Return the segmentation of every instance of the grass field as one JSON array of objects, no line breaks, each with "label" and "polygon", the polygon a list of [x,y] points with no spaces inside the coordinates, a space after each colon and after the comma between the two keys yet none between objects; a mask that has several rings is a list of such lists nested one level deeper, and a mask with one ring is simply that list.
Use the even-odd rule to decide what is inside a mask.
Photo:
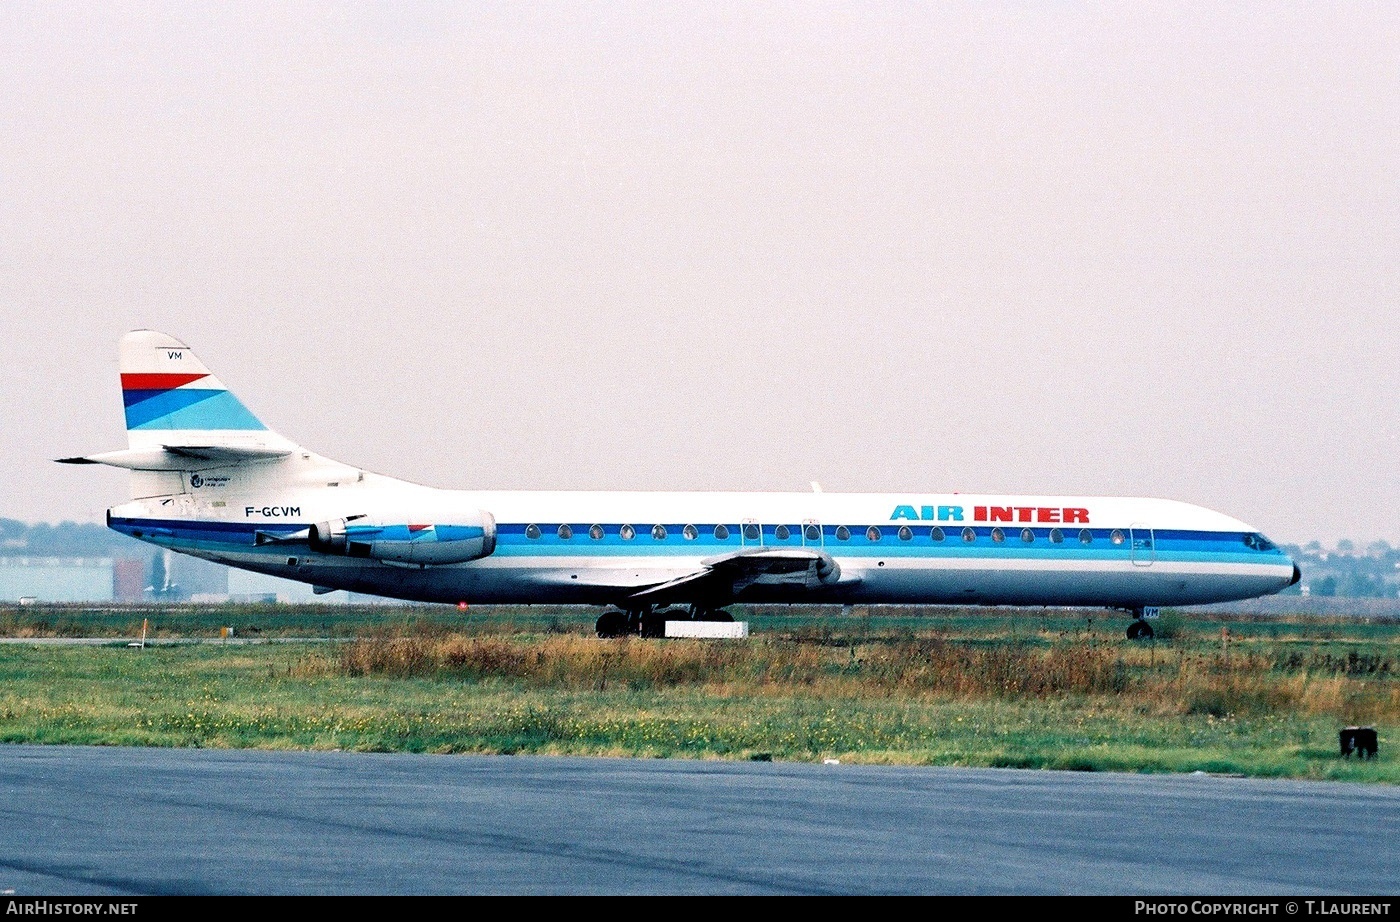
[{"label": "grass field", "polygon": [[[606,755],[1186,772],[1397,783],[1400,779],[1391,730],[1400,718],[1400,621],[1377,618],[1187,616],[1165,612],[1153,643],[1124,640],[1126,617],[1098,611],[920,608],[842,611],[776,607],[735,611],[752,625],[748,640],[601,640],[592,635],[592,609],[293,606],[191,606],[143,610],[29,606],[0,608],[0,637],[99,636],[111,643],[85,646],[0,644],[0,741],[31,743]],[[1379,729],[1380,756],[1370,760],[1342,759],[1338,752],[1338,730],[1358,723]],[[150,641],[143,650],[126,646],[145,620]]]}]

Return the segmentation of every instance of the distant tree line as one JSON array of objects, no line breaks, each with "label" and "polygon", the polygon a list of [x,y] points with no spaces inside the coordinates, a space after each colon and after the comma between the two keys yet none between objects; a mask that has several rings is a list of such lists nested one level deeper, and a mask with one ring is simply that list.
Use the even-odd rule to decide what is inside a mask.
[{"label": "distant tree line", "polygon": [[1290,594],[1366,598],[1400,598],[1400,550],[1383,540],[1371,542],[1364,549],[1351,540],[1342,539],[1332,548],[1324,548],[1318,540],[1301,545],[1284,545],[1284,549],[1291,555],[1302,571],[1303,577],[1299,584],[1287,590]]}]

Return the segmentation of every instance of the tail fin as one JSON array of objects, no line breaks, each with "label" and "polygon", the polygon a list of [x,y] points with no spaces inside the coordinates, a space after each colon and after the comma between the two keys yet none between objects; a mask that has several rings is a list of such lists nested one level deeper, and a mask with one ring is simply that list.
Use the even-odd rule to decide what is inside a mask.
[{"label": "tail fin", "polygon": [[98,463],[140,471],[192,471],[243,461],[267,460],[289,455],[300,447],[266,427],[221,383],[185,344],[167,334],[146,330],[130,332],[120,339],[119,364],[129,448],[82,457],[58,459],[65,463]]},{"label": "tail fin", "polygon": [[122,336],[119,349],[121,383],[129,447],[133,449],[222,447],[291,450],[296,447],[270,430],[237,399],[184,343],[166,334],[140,329]]}]

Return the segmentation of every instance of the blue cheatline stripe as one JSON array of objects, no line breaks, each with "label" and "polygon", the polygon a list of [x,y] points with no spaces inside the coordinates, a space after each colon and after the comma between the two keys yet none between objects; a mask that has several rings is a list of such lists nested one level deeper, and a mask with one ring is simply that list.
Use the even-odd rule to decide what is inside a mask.
[{"label": "blue cheatline stripe", "polygon": [[[978,525],[970,527],[976,537],[970,546],[1006,550],[1020,549],[1069,550],[1108,550],[1129,553],[1132,539],[1139,540],[1139,551],[1158,549],[1206,551],[1237,548],[1253,555],[1264,553],[1245,546],[1246,532],[1215,532],[1195,530],[1155,530],[1149,539],[1145,532],[1121,528],[1089,528],[1091,541],[1087,546],[1080,542],[1080,527],[1061,528],[1062,543],[1051,543],[1049,527],[1030,528],[1034,540],[1025,543],[1021,537],[1022,526],[1002,529],[1004,541],[994,543],[991,532],[999,526]],[[698,535],[693,539],[684,538],[684,524],[662,523],[666,536],[658,540],[652,536],[653,524],[631,524],[636,536],[625,540],[619,534],[622,524],[597,523],[604,530],[602,539],[589,538],[590,524],[569,523],[570,538],[560,538],[557,523],[538,523],[539,537],[528,538],[529,523],[497,523],[498,539],[536,544],[646,546],[711,546],[728,548],[758,544],[758,539],[742,539],[742,525],[735,523],[724,523],[730,534],[724,540],[714,537],[715,524],[693,524]],[[909,540],[899,539],[899,525],[879,524],[880,538],[874,542],[867,539],[868,524],[848,524],[849,538],[843,541],[836,536],[837,525],[822,525],[821,540],[805,541],[801,525],[789,525],[789,538],[777,539],[774,526],[762,526],[762,545],[769,547],[797,547],[820,545],[831,551],[867,546],[875,548],[910,547],[947,547],[964,544],[961,526],[942,526],[943,540],[933,539],[931,525],[909,526]],[[1114,545],[1112,537],[1115,530],[1121,533],[1123,542]]]},{"label": "blue cheatline stripe", "polygon": [[[124,396],[127,428],[131,430],[262,430],[266,428],[233,394],[225,390],[175,389],[134,401],[128,396]],[[144,394],[149,392],[126,392],[130,394]]]},{"label": "blue cheatline stripe", "polygon": [[[1020,541],[1019,530],[998,544],[990,539],[991,526],[974,527],[978,540],[964,543],[959,530],[947,529],[948,535],[942,543],[930,539],[928,527],[919,528],[908,542],[899,540],[893,531],[882,526],[883,538],[873,543],[864,538],[865,527],[849,526],[853,536],[846,542],[834,538],[835,526],[824,526],[825,551],[837,557],[881,558],[1061,560],[1129,560],[1132,555],[1127,541],[1117,546],[1109,540],[1113,529],[1091,529],[1095,541],[1088,545],[1080,544],[1076,532],[1067,532],[1063,544],[1050,544],[1047,529],[1035,529],[1036,540],[1028,544]],[[540,526],[540,538],[527,538],[528,523],[498,524],[496,556],[537,556],[618,558],[627,556],[658,558],[711,555],[756,545],[740,541],[740,525],[731,523],[729,539],[714,539],[712,526],[696,525],[698,537],[688,541],[681,536],[684,525],[666,525],[667,537],[660,540],[651,537],[651,527],[636,527],[636,537],[626,541],[618,536],[620,525],[604,524],[605,537],[597,540],[588,537],[588,525],[573,525],[571,539],[559,538],[556,527]],[[1140,547],[1139,554],[1154,553],[1156,561],[1249,564],[1282,563],[1285,556],[1281,550],[1258,551],[1244,545],[1244,532],[1179,531],[1157,531],[1155,551]],[[128,534],[157,530],[160,538],[246,548],[253,546],[255,532],[291,533],[306,528],[306,523],[183,522],[166,519],[112,519],[112,528]],[[799,539],[771,542],[765,533],[765,547],[802,549]],[[464,537],[480,537],[481,530],[462,526]]]}]

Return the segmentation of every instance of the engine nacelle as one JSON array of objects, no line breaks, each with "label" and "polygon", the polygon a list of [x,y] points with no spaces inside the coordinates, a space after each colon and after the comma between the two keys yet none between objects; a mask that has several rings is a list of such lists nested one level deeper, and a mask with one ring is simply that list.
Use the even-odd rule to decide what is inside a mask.
[{"label": "engine nacelle", "polygon": [[427,565],[460,563],[488,556],[495,550],[496,526],[494,518],[489,512],[479,510],[472,514],[454,517],[451,521],[412,524],[357,517],[336,519],[311,526],[307,537],[312,550],[324,553],[402,563]]}]

